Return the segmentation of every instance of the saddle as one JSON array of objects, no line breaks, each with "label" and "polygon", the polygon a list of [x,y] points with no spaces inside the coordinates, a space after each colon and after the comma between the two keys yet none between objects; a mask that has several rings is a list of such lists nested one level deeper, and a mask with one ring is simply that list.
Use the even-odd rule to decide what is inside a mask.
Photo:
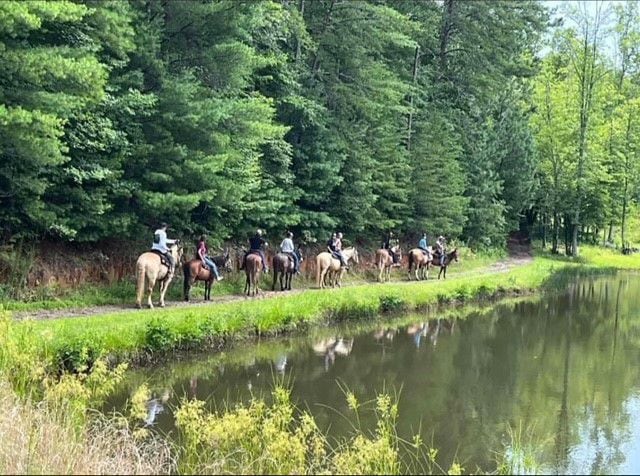
[{"label": "saddle", "polygon": [[154,249],[149,251],[151,252],[158,255],[159,256],[161,261],[161,265],[165,266],[170,269],[170,265],[165,255],[166,254],[164,254],[158,250],[157,250]]}]

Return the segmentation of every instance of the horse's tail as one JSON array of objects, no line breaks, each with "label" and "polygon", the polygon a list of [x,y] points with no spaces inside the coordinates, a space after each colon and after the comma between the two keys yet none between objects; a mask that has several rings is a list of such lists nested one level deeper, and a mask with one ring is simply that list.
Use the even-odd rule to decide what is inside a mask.
[{"label": "horse's tail", "polygon": [[145,268],[143,263],[139,260],[136,264],[136,303],[139,308],[141,305],[144,293],[145,277]]},{"label": "horse's tail", "polygon": [[316,259],[316,279],[318,288],[320,288],[321,284],[321,260],[319,255]]},{"label": "horse's tail", "polygon": [[408,254],[408,271],[411,272],[414,263],[413,262],[414,259],[413,254],[413,253],[410,251]]},{"label": "horse's tail", "polygon": [[184,283],[183,284],[183,296],[185,300],[188,298],[188,294],[190,289],[191,273],[190,264],[187,262],[183,264]]}]

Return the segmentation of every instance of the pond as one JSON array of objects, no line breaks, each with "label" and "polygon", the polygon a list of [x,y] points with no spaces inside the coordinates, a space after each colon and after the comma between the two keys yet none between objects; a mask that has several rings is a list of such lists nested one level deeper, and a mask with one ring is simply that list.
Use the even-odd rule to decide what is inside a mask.
[{"label": "pond", "polygon": [[[640,473],[640,275],[622,274],[598,278],[577,278],[563,291],[466,311],[458,309],[360,323],[313,330],[308,336],[274,339],[242,346],[222,354],[180,356],[180,361],[132,371],[104,409],[124,411],[128,399],[140,384],[146,382],[156,397],[149,405],[148,423],[159,430],[174,433],[172,411],[183,397],[205,399],[213,410],[226,402],[246,401],[252,395],[268,396],[276,381],[285,381],[291,388],[294,402],[313,413],[320,427],[336,438],[350,434],[353,421],[343,391],[348,388],[364,403],[383,391],[399,395],[398,433],[405,438],[419,432],[426,443],[438,449],[438,463],[446,469],[455,457],[468,470],[495,471],[497,454],[512,451],[519,445],[530,445],[543,465],[538,471],[560,473]],[[371,429],[375,421],[372,412],[364,412],[360,424]]]}]

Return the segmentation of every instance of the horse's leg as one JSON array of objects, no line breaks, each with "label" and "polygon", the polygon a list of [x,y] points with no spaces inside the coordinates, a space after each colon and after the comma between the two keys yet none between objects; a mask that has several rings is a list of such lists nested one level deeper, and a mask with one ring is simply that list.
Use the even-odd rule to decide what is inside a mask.
[{"label": "horse's leg", "polygon": [[160,307],[165,307],[165,302],[164,300],[165,294],[173,277],[174,276],[170,276],[161,282],[160,299]]},{"label": "horse's leg", "polygon": [[249,274],[250,273],[246,272],[246,278],[244,292],[245,293],[248,295],[249,295],[249,289],[250,283]]},{"label": "horse's leg", "polygon": [[155,286],[156,277],[151,278],[150,276],[147,276],[147,286],[148,298],[147,303],[148,301],[148,306],[151,310],[154,307],[152,303],[152,293]]},{"label": "horse's leg", "polygon": [[275,287],[277,280],[278,273],[277,272],[275,263],[274,262],[273,269],[273,276],[272,291],[275,291]]},{"label": "horse's leg", "polygon": [[328,268],[329,267],[321,269],[321,270],[319,282],[320,286],[319,285],[320,289],[324,289],[326,282],[325,284],[325,280],[328,270]]}]

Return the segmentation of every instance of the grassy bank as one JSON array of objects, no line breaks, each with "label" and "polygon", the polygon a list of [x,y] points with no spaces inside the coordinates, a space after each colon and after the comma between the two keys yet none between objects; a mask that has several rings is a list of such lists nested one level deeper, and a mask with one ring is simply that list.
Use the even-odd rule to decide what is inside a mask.
[{"label": "grassy bank", "polygon": [[203,306],[120,312],[98,316],[27,322],[11,325],[7,330],[11,341],[20,342],[39,353],[53,367],[71,369],[88,365],[100,356],[112,356],[119,360],[128,360],[162,354],[173,349],[186,348],[201,348],[211,345],[219,346],[230,340],[256,335],[272,335],[330,321],[370,318],[382,313],[405,312],[433,305],[530,292],[546,285],[558,286],[558,282],[570,272],[598,273],[620,269],[640,269],[640,257],[617,257],[613,254],[586,248],[583,257],[577,262],[547,255],[539,255],[530,263],[501,273],[458,276],[452,275],[447,281],[411,282],[380,284],[369,283],[364,285],[328,290],[308,290],[292,295],[285,295],[263,300],[245,300]]}]

